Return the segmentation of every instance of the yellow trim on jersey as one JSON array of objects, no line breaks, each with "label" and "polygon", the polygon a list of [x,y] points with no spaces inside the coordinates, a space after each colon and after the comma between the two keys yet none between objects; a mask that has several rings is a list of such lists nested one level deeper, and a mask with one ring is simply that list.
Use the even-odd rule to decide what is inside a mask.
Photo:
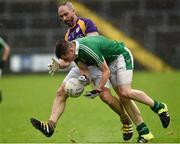
[{"label": "yellow trim on jersey", "polygon": [[74,28],[78,23],[80,28],[81,29],[83,34],[86,35],[85,30],[86,30],[86,26],[84,21],[80,19],[78,19],[78,21],[74,26],[69,29],[68,30],[65,35],[65,40],[68,40],[68,37],[70,29]]},{"label": "yellow trim on jersey", "polygon": [[125,42],[127,48],[130,49],[133,54],[134,58],[141,64],[145,67],[150,70],[157,71],[170,71],[174,69],[158,57],[153,54],[149,52],[142,46],[137,42],[131,38],[127,36],[122,32],[118,29],[111,25],[112,24],[108,22],[98,16],[92,11],[83,5],[75,1],[74,1],[72,2],[75,8],[77,13],[82,16],[85,17],[91,18],[97,26],[100,32],[104,35],[112,39],[119,40]]},{"label": "yellow trim on jersey", "polygon": [[86,27],[85,22],[83,20],[79,19],[77,23],[77,25],[78,23],[81,29],[83,34],[86,35],[85,33]]},{"label": "yellow trim on jersey", "polygon": [[67,41],[68,41],[69,29],[68,30],[65,34],[64,40],[65,39]]}]

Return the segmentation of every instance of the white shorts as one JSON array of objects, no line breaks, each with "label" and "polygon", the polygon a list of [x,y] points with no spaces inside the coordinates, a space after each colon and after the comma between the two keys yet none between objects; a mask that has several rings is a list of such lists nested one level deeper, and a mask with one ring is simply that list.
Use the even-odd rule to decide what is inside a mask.
[{"label": "white shorts", "polygon": [[[100,69],[98,67],[94,66],[89,66],[88,69],[91,77],[90,78],[92,82],[93,82],[95,86],[98,86],[101,78],[102,77],[102,73]],[[69,72],[66,76],[64,80],[62,81],[65,82],[69,79],[72,78],[77,78],[81,75],[80,72],[79,68],[76,66],[72,68],[71,68]],[[110,88],[111,85],[109,79],[105,85],[105,87]]]},{"label": "white shorts", "polygon": [[[101,78],[102,77],[102,73],[100,69],[96,66],[88,66],[88,69],[91,77],[91,81],[93,82],[95,86],[98,86]],[[108,80],[105,85],[104,87],[109,88],[111,87],[110,80]]]},{"label": "white shorts", "polygon": [[69,72],[66,76],[64,80],[63,79],[63,83],[67,81],[72,78],[77,78],[81,75],[80,72],[79,68],[76,66],[74,67],[72,67]]},{"label": "white shorts", "polygon": [[115,86],[122,85],[131,84],[133,75],[133,68],[134,64],[133,59],[131,52],[127,49],[126,49],[129,56],[128,59],[126,58],[122,55],[119,56],[116,60],[112,62],[109,66],[111,73],[110,80],[112,85]]}]

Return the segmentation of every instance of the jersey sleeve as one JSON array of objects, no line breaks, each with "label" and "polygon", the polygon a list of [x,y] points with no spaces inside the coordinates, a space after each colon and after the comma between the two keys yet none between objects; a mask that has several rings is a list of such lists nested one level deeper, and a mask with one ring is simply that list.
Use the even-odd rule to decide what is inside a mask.
[{"label": "jersey sleeve", "polygon": [[5,48],[7,45],[5,41],[0,37],[0,47]]},{"label": "jersey sleeve", "polygon": [[91,60],[93,61],[94,65],[97,65],[95,66],[99,67],[103,64],[104,60],[103,56],[96,55],[96,56],[91,55]]},{"label": "jersey sleeve", "polygon": [[88,47],[84,47],[82,48],[81,46],[81,50],[85,53],[82,54],[88,66],[89,65],[95,65],[99,67],[104,63],[104,58],[101,51],[97,49],[92,49]]},{"label": "jersey sleeve", "polygon": [[85,34],[93,32],[98,32],[96,25],[91,21],[93,20],[87,19],[84,20],[85,22],[86,27]]},{"label": "jersey sleeve", "polygon": [[104,58],[102,55],[100,55],[98,60],[96,60],[97,64],[98,68],[99,67],[103,64],[105,59]]}]

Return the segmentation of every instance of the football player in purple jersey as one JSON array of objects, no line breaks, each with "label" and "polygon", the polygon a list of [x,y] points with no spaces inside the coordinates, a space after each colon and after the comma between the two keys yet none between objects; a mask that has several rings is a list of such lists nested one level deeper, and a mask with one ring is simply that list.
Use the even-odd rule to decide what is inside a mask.
[{"label": "football player in purple jersey", "polygon": [[[43,122],[33,118],[31,120],[33,126],[40,130],[42,133],[48,137],[50,137],[54,132],[55,127],[58,121],[58,120],[64,111],[67,98],[68,98],[64,91],[64,85],[67,80],[74,77],[78,78],[87,82],[88,84],[90,80],[94,83],[95,87],[102,75],[101,71],[95,67],[91,66],[88,67],[91,76],[92,77],[88,78],[84,75],[82,76],[78,67],[74,66],[75,67],[72,67],[67,75],[64,80],[61,86],[58,88],[56,98],[55,96],[54,102],[52,108],[52,112],[50,116],[49,121],[45,122]],[[88,36],[93,36],[98,35],[98,31],[97,28],[93,22],[89,19],[85,18],[81,18],[77,16],[73,7],[72,3],[68,2],[59,5],[58,10],[58,14],[61,20],[69,27],[65,35],[65,40],[67,41],[71,41],[78,38]],[[123,125],[122,129],[123,131],[123,138],[124,140],[128,140],[132,137],[133,133],[132,128],[132,123],[131,121],[124,110],[122,103],[121,103],[117,97],[112,96],[111,92],[110,91],[110,82],[108,81],[105,86],[104,90],[103,91],[100,95],[101,100],[109,106],[112,110],[118,114]],[[54,58],[53,61],[49,66],[50,70],[49,72],[54,75],[54,72],[60,68],[62,68],[59,64],[60,62],[63,63],[62,59],[58,61]]]}]

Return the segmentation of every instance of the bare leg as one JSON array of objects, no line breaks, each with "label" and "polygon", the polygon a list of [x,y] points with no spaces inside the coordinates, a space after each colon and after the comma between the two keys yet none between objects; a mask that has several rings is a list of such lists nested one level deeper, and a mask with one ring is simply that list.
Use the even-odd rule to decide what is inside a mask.
[{"label": "bare leg", "polygon": [[[126,111],[130,117],[132,121],[133,121],[136,126],[137,126],[142,123],[143,123],[143,118],[142,120],[141,114],[139,109],[135,103],[135,102],[129,99],[124,98],[121,96],[119,96],[121,101],[122,101],[123,104],[125,109],[126,109]],[[114,87],[114,91],[115,90],[118,95],[120,92],[118,88],[119,87]]]},{"label": "bare leg", "polygon": [[105,88],[105,90],[103,92],[100,96],[101,100],[105,103],[115,112],[119,115],[121,119],[123,119],[127,117],[127,115],[122,105],[117,97],[112,96],[110,90],[107,88]]},{"label": "bare leg", "polygon": [[50,118],[50,120],[54,121],[56,124],[59,118],[62,114],[64,111],[67,98],[66,94],[65,96],[64,88],[63,90],[64,85],[60,86],[57,92],[57,94],[55,98],[53,103],[52,110]]},{"label": "bare leg", "polygon": [[120,100],[116,97],[112,96],[110,90],[108,88],[104,88],[103,92],[100,96],[101,100],[109,106],[112,110],[118,114],[123,125],[122,129],[123,133],[123,138],[124,140],[128,140],[132,137],[133,133],[132,128],[132,123],[125,110]]},{"label": "bare leg", "polygon": [[115,90],[118,94],[125,108],[127,113],[128,113],[130,117],[137,127],[138,128],[136,128],[139,135],[138,142],[147,142],[152,139],[153,139],[154,136],[153,136],[144,122],[139,109],[133,100],[125,98],[127,97],[121,97],[122,91],[121,92],[118,86],[113,88],[115,89]]},{"label": "bare leg", "polygon": [[64,91],[63,89],[64,85],[60,86],[57,92],[57,94],[54,101],[52,108],[52,112],[50,118],[47,122],[41,121],[34,118],[31,118],[31,122],[34,127],[40,131],[46,136],[49,137],[53,135],[55,127],[56,127],[56,124],[59,118],[62,114],[64,112],[66,100],[67,100],[67,96],[66,96]]},{"label": "bare leg", "polygon": [[129,99],[134,100],[141,103],[148,105],[153,111],[159,115],[161,122],[164,128],[167,128],[170,122],[170,119],[167,106],[166,104],[159,102],[154,100],[150,97],[144,92],[139,90],[131,89],[131,86],[129,85],[122,85],[118,87],[119,93],[124,99]]},{"label": "bare leg", "polygon": [[123,104],[127,112],[132,120],[136,126],[141,125],[139,124],[143,123],[143,118],[142,120],[141,114],[139,109],[135,103],[134,101],[127,99],[121,98]]},{"label": "bare leg", "polygon": [[123,85],[119,86],[119,91],[124,98],[126,98],[134,100],[147,105],[151,107],[154,105],[154,100],[145,93],[144,92],[139,90],[131,89],[131,86],[129,85]]}]

